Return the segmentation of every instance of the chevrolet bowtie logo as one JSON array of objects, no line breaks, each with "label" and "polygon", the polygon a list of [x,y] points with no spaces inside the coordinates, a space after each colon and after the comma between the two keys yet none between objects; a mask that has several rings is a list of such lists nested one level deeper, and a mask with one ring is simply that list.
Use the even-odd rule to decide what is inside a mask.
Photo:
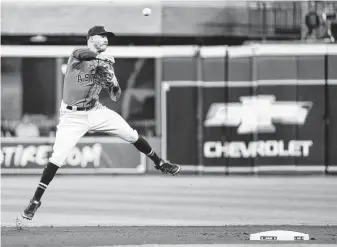
[{"label": "chevrolet bowtie logo", "polygon": [[276,101],[274,95],[259,95],[257,96],[248,96],[240,97],[241,103],[213,103],[210,107],[205,120],[204,125],[207,127],[232,126],[238,126],[238,133],[241,134],[261,132],[268,133],[275,132],[275,127],[273,123],[275,123],[303,125],[312,106],[312,102],[290,101]]}]

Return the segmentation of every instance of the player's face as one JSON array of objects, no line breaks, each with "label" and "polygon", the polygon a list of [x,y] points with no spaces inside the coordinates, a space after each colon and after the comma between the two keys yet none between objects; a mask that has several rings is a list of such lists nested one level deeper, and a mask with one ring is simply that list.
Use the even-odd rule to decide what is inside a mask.
[{"label": "player's face", "polygon": [[107,48],[108,43],[108,39],[106,35],[95,35],[93,36],[92,37],[92,41],[94,46],[98,52],[102,52],[106,50]]}]

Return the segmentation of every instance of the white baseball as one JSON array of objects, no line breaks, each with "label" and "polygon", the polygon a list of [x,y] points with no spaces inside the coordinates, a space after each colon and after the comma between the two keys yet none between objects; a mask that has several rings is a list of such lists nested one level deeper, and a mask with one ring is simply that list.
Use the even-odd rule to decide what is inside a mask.
[{"label": "white baseball", "polygon": [[143,11],[142,10],[144,16],[149,16],[151,13],[151,9],[149,8],[144,8]]}]

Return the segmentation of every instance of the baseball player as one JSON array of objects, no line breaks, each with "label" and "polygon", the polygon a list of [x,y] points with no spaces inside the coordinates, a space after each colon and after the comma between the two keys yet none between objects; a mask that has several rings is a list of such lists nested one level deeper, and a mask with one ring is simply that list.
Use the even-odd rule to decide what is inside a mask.
[{"label": "baseball player", "polygon": [[[114,37],[113,33],[108,31],[102,26],[94,26],[88,31],[87,38],[87,48],[79,49],[75,49],[69,58],[64,81],[63,94],[63,98],[60,108],[60,117],[52,154],[47,165],[44,169],[39,183],[33,197],[26,208],[21,214],[23,218],[31,220],[41,204],[41,198],[57,171],[63,164],[72,148],[77,144],[81,137],[89,131],[98,131],[107,133],[118,137],[132,144],[141,152],[147,155],[154,163],[157,170],[174,175],[180,171],[180,166],[161,159],[155,152],[148,142],[133,129],[129,125],[119,114],[102,105],[99,101],[99,94],[103,87],[107,90],[112,100],[117,101],[122,93],[113,69],[114,58],[106,56],[102,53],[107,49],[108,41],[108,37]],[[99,74],[98,71],[107,73],[105,75]]]}]

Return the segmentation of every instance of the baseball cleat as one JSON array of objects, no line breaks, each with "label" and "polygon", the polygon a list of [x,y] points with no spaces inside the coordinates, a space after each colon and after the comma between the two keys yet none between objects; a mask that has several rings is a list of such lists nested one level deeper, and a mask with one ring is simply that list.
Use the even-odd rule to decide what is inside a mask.
[{"label": "baseball cleat", "polygon": [[37,209],[40,207],[41,203],[40,201],[37,201],[33,199],[31,199],[29,204],[25,210],[21,214],[22,217],[28,220],[32,220]]},{"label": "baseball cleat", "polygon": [[160,165],[156,165],[155,168],[165,173],[170,173],[170,174],[174,175],[180,172],[181,168],[178,164],[173,164],[167,161],[163,161]]}]

